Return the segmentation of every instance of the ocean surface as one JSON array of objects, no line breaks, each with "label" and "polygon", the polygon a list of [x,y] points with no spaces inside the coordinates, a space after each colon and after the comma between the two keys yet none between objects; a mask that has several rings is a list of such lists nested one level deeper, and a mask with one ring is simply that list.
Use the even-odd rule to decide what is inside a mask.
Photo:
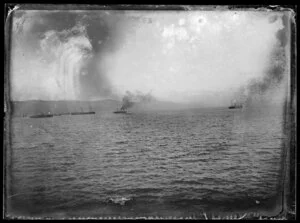
[{"label": "ocean surface", "polygon": [[79,217],[142,217],[147,216],[200,217],[209,212],[257,211],[275,204],[280,193],[281,178],[282,136],[282,117],[280,109],[260,109],[248,111],[244,109],[208,108],[171,111],[139,111],[129,114],[97,113],[93,115],[68,115],[49,118],[11,118],[11,151],[8,187],[8,201],[10,213],[17,216]]}]

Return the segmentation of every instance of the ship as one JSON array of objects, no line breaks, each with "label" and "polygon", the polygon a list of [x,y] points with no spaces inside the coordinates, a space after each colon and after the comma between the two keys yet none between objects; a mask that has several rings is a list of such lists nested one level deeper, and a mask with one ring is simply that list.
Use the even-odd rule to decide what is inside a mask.
[{"label": "ship", "polygon": [[227,108],[232,109],[236,109],[243,108],[243,104],[235,102],[233,103]]},{"label": "ship", "polygon": [[95,112],[93,111],[89,111],[91,112],[72,112],[69,114],[74,115],[80,115],[91,114],[95,114]]},{"label": "ship", "polygon": [[227,108],[231,109],[235,109],[242,108],[244,106],[240,105],[232,105]]},{"label": "ship", "polygon": [[118,114],[119,113],[123,113],[124,114],[129,113],[125,110],[117,110],[112,113],[114,113]]},{"label": "ship", "polygon": [[128,113],[128,111],[122,107],[120,108],[122,109],[118,109],[112,113],[120,114],[124,114]]},{"label": "ship", "polygon": [[29,117],[31,118],[45,118],[52,117],[55,115],[51,114],[41,114],[37,115],[33,115]]},{"label": "ship", "polygon": [[126,108],[124,107],[126,106],[123,106],[119,109],[118,109],[112,113],[119,114],[127,114],[128,112]]},{"label": "ship", "polygon": [[126,110],[129,108],[133,106],[134,102],[129,96],[124,96],[122,101],[122,105],[120,109],[118,109],[112,113],[119,114],[131,114]]}]

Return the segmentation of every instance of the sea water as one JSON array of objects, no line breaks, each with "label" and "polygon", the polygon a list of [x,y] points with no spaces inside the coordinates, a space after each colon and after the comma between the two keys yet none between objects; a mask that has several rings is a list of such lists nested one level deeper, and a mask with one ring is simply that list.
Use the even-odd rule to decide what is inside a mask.
[{"label": "sea water", "polygon": [[200,216],[204,213],[217,211],[258,210],[265,205],[269,206],[280,193],[282,161],[282,119],[281,112],[257,110],[249,112],[243,109],[207,108],[203,109],[185,109],[173,111],[137,111],[130,114],[98,113],[90,115],[74,116],[66,115],[49,118],[11,118],[11,133],[8,191],[8,204],[10,213],[17,216],[100,217],[150,217],[157,216],[166,217],[170,216],[177,217]]}]

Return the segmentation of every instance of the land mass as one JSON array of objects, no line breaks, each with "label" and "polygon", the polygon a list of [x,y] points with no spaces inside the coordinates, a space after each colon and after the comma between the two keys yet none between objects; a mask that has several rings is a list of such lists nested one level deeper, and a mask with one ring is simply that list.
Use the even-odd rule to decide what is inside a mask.
[{"label": "land mass", "polygon": [[[61,101],[30,100],[26,101],[11,101],[11,115],[15,117],[24,117],[43,114],[61,114],[83,112],[94,112],[98,113],[107,112],[112,112],[116,110],[121,107],[122,101],[111,99],[104,99],[106,100],[88,101],[73,101],[69,100]],[[185,107],[180,104],[172,102],[156,101],[148,103],[135,103],[129,110],[135,111],[146,110],[157,110],[180,109]]]},{"label": "land mass", "polygon": [[107,111],[112,110],[119,106],[120,106],[121,102],[116,100],[106,99],[107,100],[93,101],[48,101],[40,100],[18,101],[12,101],[10,105],[11,105],[11,116],[29,116],[43,114],[61,114],[79,112],[89,112],[93,111],[96,112]]}]

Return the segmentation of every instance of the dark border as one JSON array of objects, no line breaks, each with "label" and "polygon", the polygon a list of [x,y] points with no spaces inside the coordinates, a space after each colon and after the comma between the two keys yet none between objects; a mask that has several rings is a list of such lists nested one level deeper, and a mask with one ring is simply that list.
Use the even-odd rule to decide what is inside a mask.
[{"label": "dark border", "polygon": [[[293,5],[277,5],[273,6],[267,5],[217,5],[207,5],[203,6],[189,5],[136,5],[122,4],[114,5],[110,4],[100,5],[96,5],[87,0],[85,3],[65,4],[24,4],[9,3],[5,5],[4,12],[5,26],[4,59],[4,66],[5,70],[4,79],[4,100],[5,106],[4,135],[3,166],[4,164],[3,175],[3,194],[5,199],[7,195],[8,184],[10,181],[8,174],[8,170],[11,166],[11,156],[12,151],[10,150],[11,136],[9,133],[11,128],[10,121],[11,108],[9,79],[10,67],[10,50],[11,44],[10,37],[12,21],[12,14],[8,13],[16,5],[21,5],[20,9],[29,10],[65,10],[63,9],[72,10],[76,9],[83,10],[151,10],[236,10],[252,10],[263,11],[267,10],[282,11],[292,11],[295,19],[297,15],[297,6]],[[258,216],[250,213],[243,219],[282,219],[282,217],[293,220],[296,219],[295,211],[296,199],[296,164],[297,145],[296,136],[297,132],[296,125],[296,119],[297,107],[296,103],[297,77],[297,55],[296,51],[297,25],[295,20],[291,22],[291,57],[290,66],[291,70],[290,75],[289,92],[284,109],[285,117],[284,134],[288,137],[285,143],[285,157],[284,162],[285,168],[284,179],[285,177],[283,193],[284,197],[283,210],[278,216],[270,217]],[[6,210],[7,204],[4,198],[3,203],[3,215],[8,219],[17,219],[8,216]]]}]

